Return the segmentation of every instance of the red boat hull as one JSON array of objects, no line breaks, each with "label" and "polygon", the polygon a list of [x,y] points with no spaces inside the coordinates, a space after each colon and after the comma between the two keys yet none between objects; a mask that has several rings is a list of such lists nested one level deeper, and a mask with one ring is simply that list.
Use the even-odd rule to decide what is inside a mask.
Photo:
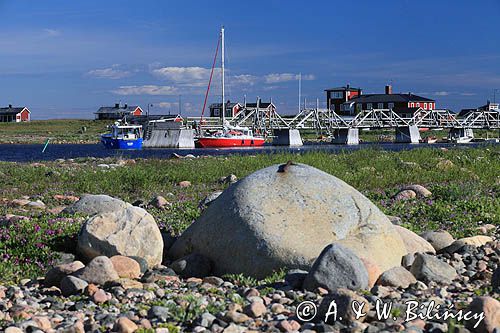
[{"label": "red boat hull", "polygon": [[198,141],[199,146],[203,148],[213,148],[236,147],[247,147],[262,146],[266,141],[262,138],[255,138],[251,139],[247,138],[212,138],[206,137],[204,138],[199,138]]}]

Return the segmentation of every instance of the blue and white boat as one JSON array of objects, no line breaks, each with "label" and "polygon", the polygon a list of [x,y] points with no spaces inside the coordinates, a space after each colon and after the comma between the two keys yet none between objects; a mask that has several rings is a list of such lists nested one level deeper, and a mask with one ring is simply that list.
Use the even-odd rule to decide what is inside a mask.
[{"label": "blue and white boat", "polygon": [[110,127],[110,133],[102,134],[101,137],[101,141],[106,148],[113,149],[142,149],[143,138],[142,137],[142,125],[136,125],[122,124],[116,123]]}]

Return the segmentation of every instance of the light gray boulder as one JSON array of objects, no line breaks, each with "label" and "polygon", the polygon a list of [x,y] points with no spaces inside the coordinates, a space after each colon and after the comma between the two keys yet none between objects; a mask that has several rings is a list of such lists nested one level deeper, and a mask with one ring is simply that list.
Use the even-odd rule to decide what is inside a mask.
[{"label": "light gray boulder", "polygon": [[442,261],[434,256],[428,254],[418,253],[415,258],[415,260],[412,265],[410,271],[418,280],[427,283],[434,281],[440,283],[449,283],[458,276],[458,275],[455,269],[444,261]]},{"label": "light gray boulder", "polygon": [[163,252],[163,241],[162,236],[157,224],[154,219],[148,212],[141,208],[129,205],[125,209],[94,215],[87,220],[82,227],[78,236],[78,240],[77,249],[86,260],[90,260],[95,257],[103,255],[110,257],[117,255],[136,257],[143,258],[147,263],[150,268],[161,264]]},{"label": "light gray boulder", "polygon": [[87,282],[100,285],[104,285],[106,282],[110,282],[118,280],[119,278],[118,274],[114,268],[112,261],[108,257],[104,256],[99,256],[90,261],[87,266],[76,272],[72,274],[74,276]]},{"label": "light gray boulder", "polygon": [[417,282],[416,278],[405,268],[400,266],[398,267],[394,267],[389,270],[382,273],[378,279],[377,282],[378,285],[405,288]]},{"label": "light gray boulder", "polygon": [[88,285],[88,284],[85,280],[78,278],[74,276],[66,276],[61,280],[60,289],[62,294],[66,297],[73,295],[82,293]]},{"label": "light gray boulder", "polygon": [[77,202],[67,207],[63,211],[63,213],[72,214],[77,213],[90,216],[96,214],[106,213],[124,209],[132,205],[119,199],[114,198],[107,195],[102,195],[86,194],[80,198]]},{"label": "light gray boulder", "polygon": [[308,270],[314,261],[324,248],[333,242],[343,245],[350,249],[359,257],[369,259],[377,264],[382,271],[400,265],[401,257],[407,253],[402,240],[386,216],[371,202],[359,192],[341,180],[315,168],[306,165],[290,163],[286,165],[276,165],[257,171],[229,187],[204,212],[180,237],[169,250],[168,256],[174,260],[191,253],[199,253],[211,259],[214,264],[214,274],[241,273],[260,278],[264,277],[282,268],[298,268]]},{"label": "light gray boulder", "polygon": [[436,252],[440,251],[445,248],[452,244],[455,240],[451,234],[448,232],[443,230],[441,231],[428,231],[421,234],[421,237],[427,241],[432,245]]},{"label": "light gray boulder", "polygon": [[353,251],[339,244],[331,244],[324,249],[311,268],[303,283],[303,288],[312,291],[319,287],[332,291],[342,288],[353,290],[368,289],[368,273],[363,263],[356,255]]}]

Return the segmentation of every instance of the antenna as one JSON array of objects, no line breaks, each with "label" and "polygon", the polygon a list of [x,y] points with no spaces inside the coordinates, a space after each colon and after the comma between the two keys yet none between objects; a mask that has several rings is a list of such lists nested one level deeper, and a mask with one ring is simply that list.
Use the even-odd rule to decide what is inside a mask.
[{"label": "antenna", "polygon": [[178,104],[179,115],[181,115],[182,111],[182,107],[180,106],[182,106],[181,101],[181,96],[180,94],[178,98],[179,100],[179,104],[178,102],[179,106]]},{"label": "antenna", "polygon": [[299,77],[298,81],[299,79],[298,95],[298,110],[300,113],[301,109],[301,73],[299,73]]},{"label": "antenna", "polygon": [[224,127],[225,113],[225,84],[224,79],[225,81],[224,74],[224,57],[225,53],[224,32],[224,26],[222,26],[221,31],[221,44],[222,42],[221,49],[221,69],[222,89],[222,124]]}]

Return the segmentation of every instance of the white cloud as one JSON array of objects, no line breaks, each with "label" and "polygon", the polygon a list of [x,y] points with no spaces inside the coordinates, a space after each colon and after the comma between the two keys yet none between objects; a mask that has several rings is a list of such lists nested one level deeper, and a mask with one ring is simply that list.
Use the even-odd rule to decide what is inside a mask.
[{"label": "white cloud", "polygon": [[[269,74],[264,77],[266,83],[272,84],[277,83],[287,82],[297,80],[299,79],[299,74],[285,73],[271,73],[273,74]],[[314,80],[315,76],[311,74],[304,74],[306,75],[301,75],[301,79],[307,81]]]},{"label": "white cloud", "polygon": [[236,75],[229,78],[230,79],[230,83],[237,85],[255,85],[259,80],[260,79],[256,76],[251,75],[247,74],[244,74],[240,75]]},{"label": "white cloud", "polygon": [[61,35],[61,31],[55,29],[51,29],[45,28],[47,29],[43,29],[45,36],[50,37],[56,37]]},{"label": "white cloud", "polygon": [[439,92],[435,92],[434,95],[439,96],[446,96],[450,95],[450,92],[444,91],[437,91]]},{"label": "white cloud", "polygon": [[165,67],[152,70],[153,74],[161,78],[172,81],[182,83],[190,83],[194,81],[205,80],[209,78],[211,70],[206,68],[198,67]]},{"label": "white cloud", "polygon": [[476,93],[472,93],[464,92],[459,95],[464,96],[473,96],[477,95]]},{"label": "white cloud", "polygon": [[121,95],[178,95],[179,91],[176,87],[170,86],[146,85],[141,86],[122,86],[112,91],[114,94]]},{"label": "white cloud", "polygon": [[130,76],[131,72],[130,71],[122,70],[118,69],[116,65],[113,66],[109,68],[90,70],[87,74],[87,75],[99,78],[114,79],[119,79]]},{"label": "white cloud", "polygon": [[155,106],[158,106],[160,108],[169,109],[174,108],[178,108],[178,102],[159,102],[161,103],[156,103]]}]

